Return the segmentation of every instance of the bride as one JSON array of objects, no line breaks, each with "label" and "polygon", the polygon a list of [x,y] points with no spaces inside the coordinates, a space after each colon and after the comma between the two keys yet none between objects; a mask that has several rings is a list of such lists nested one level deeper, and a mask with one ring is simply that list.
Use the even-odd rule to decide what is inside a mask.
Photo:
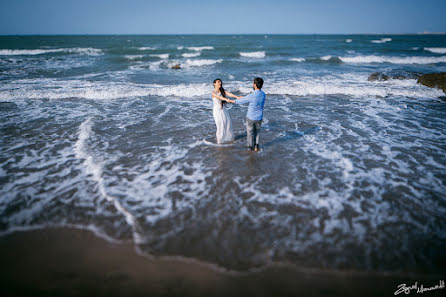
[{"label": "bride", "polygon": [[217,130],[216,132],[217,142],[219,144],[227,142],[231,142],[234,140],[234,136],[232,128],[232,121],[227,108],[226,107],[226,102],[228,102],[227,96],[234,97],[232,98],[240,98],[224,90],[223,85],[221,79],[215,79],[213,83],[214,89],[212,93],[213,107],[213,115]]}]

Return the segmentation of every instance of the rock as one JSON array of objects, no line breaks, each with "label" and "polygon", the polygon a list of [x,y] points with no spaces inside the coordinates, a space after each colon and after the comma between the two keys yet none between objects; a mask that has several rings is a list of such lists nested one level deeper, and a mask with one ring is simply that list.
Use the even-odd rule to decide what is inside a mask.
[{"label": "rock", "polygon": [[391,78],[394,79],[404,80],[405,79],[418,79],[418,78],[421,74],[417,72],[405,72],[402,74],[395,74],[391,75]]},{"label": "rock", "polygon": [[171,69],[181,69],[180,64],[176,64],[172,66]]},{"label": "rock", "polygon": [[368,78],[368,81],[385,81],[390,79],[391,78],[387,75],[382,73],[374,72],[376,73],[372,73]]},{"label": "rock", "polygon": [[368,77],[368,81],[386,81],[392,79],[399,80],[412,79],[416,79],[422,74],[415,72],[407,72],[405,71],[401,73],[397,72],[395,72],[386,74],[378,72],[373,73]]},{"label": "rock", "polygon": [[445,72],[443,73],[434,73],[421,75],[418,79],[418,83],[433,88],[438,88],[442,90],[446,93],[446,74]]}]

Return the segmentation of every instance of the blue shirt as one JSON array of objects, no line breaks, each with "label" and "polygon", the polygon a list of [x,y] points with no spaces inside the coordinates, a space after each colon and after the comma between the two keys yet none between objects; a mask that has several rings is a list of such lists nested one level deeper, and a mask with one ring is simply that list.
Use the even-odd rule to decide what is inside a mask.
[{"label": "blue shirt", "polygon": [[247,114],[248,119],[253,120],[262,120],[263,118],[263,111],[265,100],[265,93],[261,90],[257,90],[240,99],[235,100],[235,104],[240,104],[249,103]]}]

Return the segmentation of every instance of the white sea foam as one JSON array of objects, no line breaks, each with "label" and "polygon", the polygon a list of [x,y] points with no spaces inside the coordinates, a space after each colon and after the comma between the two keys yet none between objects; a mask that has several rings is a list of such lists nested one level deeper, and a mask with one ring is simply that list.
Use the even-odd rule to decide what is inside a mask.
[{"label": "white sea foam", "polygon": [[169,54],[168,53],[166,54],[152,54],[149,56],[156,57],[157,57],[161,59],[167,59],[169,58]]},{"label": "white sea foam", "polygon": [[304,62],[305,60],[305,58],[290,58],[289,61],[300,62]]},{"label": "white sea foam", "polygon": [[94,56],[102,55],[103,53],[104,52],[100,49],[92,48],[69,48],[71,49],[66,49],[67,52],[76,53],[85,55]]},{"label": "white sea foam", "polygon": [[[297,80],[293,80],[272,82],[264,86],[264,91],[268,94],[304,96],[332,95],[341,94],[359,98],[382,97],[393,96],[415,98],[436,98],[444,95],[443,91],[423,86],[417,83],[416,79],[398,80],[391,80],[383,82],[371,82],[367,81],[367,75],[353,74],[345,74],[339,76],[333,75],[329,75],[318,77],[308,76],[310,77],[301,77]],[[232,90],[237,90],[244,94],[251,92],[250,88],[245,83],[239,82],[232,82],[227,84],[227,87]]]},{"label": "white sea foam", "polygon": [[390,38],[382,38],[379,40],[373,40],[370,42],[375,43],[384,43],[392,41],[392,39]]},{"label": "white sea foam", "polygon": [[199,52],[195,53],[183,53],[182,56],[186,58],[188,58],[197,57],[201,55],[201,53]]},{"label": "white sea foam", "polygon": [[434,47],[428,47],[426,48],[425,46],[424,50],[429,51],[433,53],[444,54],[446,54],[446,48]]},{"label": "white sea foam", "polygon": [[48,79],[34,79],[30,80],[18,80],[7,87],[7,89],[0,89],[0,100],[7,101],[17,99],[56,99],[79,98],[97,100],[108,100],[124,98],[131,98],[149,96],[175,96],[192,98],[209,94],[209,85],[205,84],[182,84],[170,86],[169,85],[149,84],[120,83],[112,82],[92,82],[76,80],[57,81]]},{"label": "white sea foam", "polygon": [[446,63],[446,56],[436,57],[409,56],[409,57],[385,56],[368,55],[368,56],[341,57],[338,58],[345,63],[361,64],[376,63],[382,63],[403,64],[429,64]]},{"label": "white sea foam", "polygon": [[186,69],[200,67],[212,66],[212,65],[223,62],[223,59],[214,60],[212,59],[188,59],[186,60],[172,60],[167,63],[162,62],[164,61],[152,62],[150,65],[150,69],[154,70],[158,70],[162,68],[163,66],[168,68],[172,68],[178,65],[179,65],[181,69]]},{"label": "white sea foam", "polygon": [[94,48],[61,48],[57,49],[13,49],[15,50],[8,49],[4,49],[0,50],[0,55],[37,55],[50,53],[61,52],[75,53],[92,56],[95,56],[103,54],[102,50]]},{"label": "white sea foam", "polygon": [[125,55],[124,57],[129,60],[136,60],[141,59],[145,56],[143,55]]},{"label": "white sea foam", "polygon": [[345,42],[350,43],[352,42],[352,39],[346,39]]},{"label": "white sea foam", "polygon": [[140,47],[137,49],[142,50],[154,50],[157,48],[151,47]]},{"label": "white sea foam", "polygon": [[[210,91],[207,83],[170,85],[152,84],[140,84],[125,82],[119,83],[115,82],[72,80],[30,79],[15,81],[0,87],[0,100],[7,101],[13,101],[17,99],[51,99],[80,98],[96,100],[102,100],[151,96],[172,96],[192,98],[208,95]],[[264,89],[267,94],[291,95],[300,96],[343,94],[360,98],[374,96],[384,97],[391,96],[399,96],[413,98],[436,98],[444,95],[443,91],[423,86],[417,83],[416,79],[398,80],[392,80],[381,82],[367,82],[367,75],[351,75],[347,74],[339,76],[331,75],[319,77],[301,77],[296,80],[269,82]],[[228,89],[246,94],[252,91],[246,82],[233,81],[227,83]],[[190,62],[189,67],[203,66],[203,62]]]},{"label": "white sea foam", "polygon": [[198,51],[209,50],[214,50],[214,47],[212,46],[204,46],[200,47],[187,47],[188,50]]},{"label": "white sea foam", "polygon": [[[165,63],[164,62],[163,60],[159,60],[161,61],[151,62],[149,64],[149,69],[153,71],[157,71],[161,69],[161,65]],[[141,69],[141,66],[143,65],[136,65],[129,68],[133,70],[136,69]]]},{"label": "white sea foam", "polygon": [[93,156],[88,153],[88,147],[87,142],[92,132],[92,120],[93,119],[89,118],[80,125],[79,130],[79,135],[77,140],[74,146],[74,150],[76,157],[81,160],[84,164],[88,175],[91,175],[93,180],[97,183],[99,191],[103,198],[112,203],[118,212],[120,212],[125,218],[127,223],[132,227],[133,231],[133,238],[136,244],[142,242],[142,238],[137,231],[138,225],[136,220],[134,216],[126,209],[123,206],[118,199],[108,194],[104,184],[103,173],[103,169],[102,165],[95,160]]},{"label": "white sea foam", "polygon": [[[201,143],[193,143],[189,145],[183,145],[179,147],[172,143],[172,139],[167,139],[165,144],[158,147],[153,153],[142,156],[146,161],[136,165],[134,167],[122,166],[122,162],[117,162],[112,171],[131,175],[132,179],[122,178],[114,174],[107,176],[107,180],[108,184],[114,184],[110,189],[110,194],[119,197],[131,197],[131,202],[127,206],[139,219],[144,224],[153,224],[162,219],[171,215],[175,211],[179,211],[186,208],[193,210],[194,204],[209,195],[210,188],[205,181],[207,177],[211,175],[211,171],[203,170],[201,162],[183,162],[183,159],[187,156],[190,149],[199,145],[204,145]],[[154,237],[147,236],[145,239],[160,242],[165,238],[176,234],[176,229],[170,229],[167,233]],[[169,195],[176,192],[181,192],[181,198],[172,199]],[[165,113],[170,113],[170,108],[166,108]]]},{"label": "white sea foam", "polygon": [[254,52],[239,52],[240,56],[244,57],[253,58],[265,58],[266,54],[265,51],[258,51]]},{"label": "white sea foam", "polygon": [[64,50],[60,49],[38,49],[20,50],[19,50],[4,49],[0,50],[0,55],[36,55],[49,53],[60,52]]},{"label": "white sea foam", "polygon": [[[265,93],[270,94],[295,95],[298,96],[321,95],[329,95],[342,94],[360,98],[374,96],[382,97],[393,96],[398,96],[414,98],[436,98],[444,94],[441,90],[429,88],[418,84],[415,79],[407,80],[391,80],[384,82],[368,82],[366,76],[360,75],[353,75],[333,76],[329,75],[321,77],[302,77],[298,80],[283,82],[273,82],[264,87]],[[250,92],[248,87],[243,86],[238,87],[242,93]]]},{"label": "white sea foam", "polygon": [[178,45],[177,50],[183,50],[184,48],[184,46],[179,46]]},{"label": "white sea foam", "polygon": [[152,95],[163,96],[170,96],[187,97],[191,98],[199,96],[203,96],[209,94],[209,85],[205,84],[189,84],[187,85],[183,84],[173,86],[155,85],[151,85],[147,91]]},{"label": "white sea foam", "polygon": [[191,67],[195,67],[208,66],[223,62],[223,59],[214,60],[212,59],[194,59],[196,60],[187,59],[184,64],[187,66]]}]

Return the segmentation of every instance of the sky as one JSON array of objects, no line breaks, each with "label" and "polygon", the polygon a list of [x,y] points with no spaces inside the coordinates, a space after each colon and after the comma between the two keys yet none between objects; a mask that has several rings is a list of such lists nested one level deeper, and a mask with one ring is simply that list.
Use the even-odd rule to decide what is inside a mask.
[{"label": "sky", "polygon": [[0,0],[0,35],[41,34],[318,34],[405,33],[446,32],[446,0],[374,0],[370,1],[354,0],[268,0],[237,0],[203,1],[191,0],[28,0]]}]

